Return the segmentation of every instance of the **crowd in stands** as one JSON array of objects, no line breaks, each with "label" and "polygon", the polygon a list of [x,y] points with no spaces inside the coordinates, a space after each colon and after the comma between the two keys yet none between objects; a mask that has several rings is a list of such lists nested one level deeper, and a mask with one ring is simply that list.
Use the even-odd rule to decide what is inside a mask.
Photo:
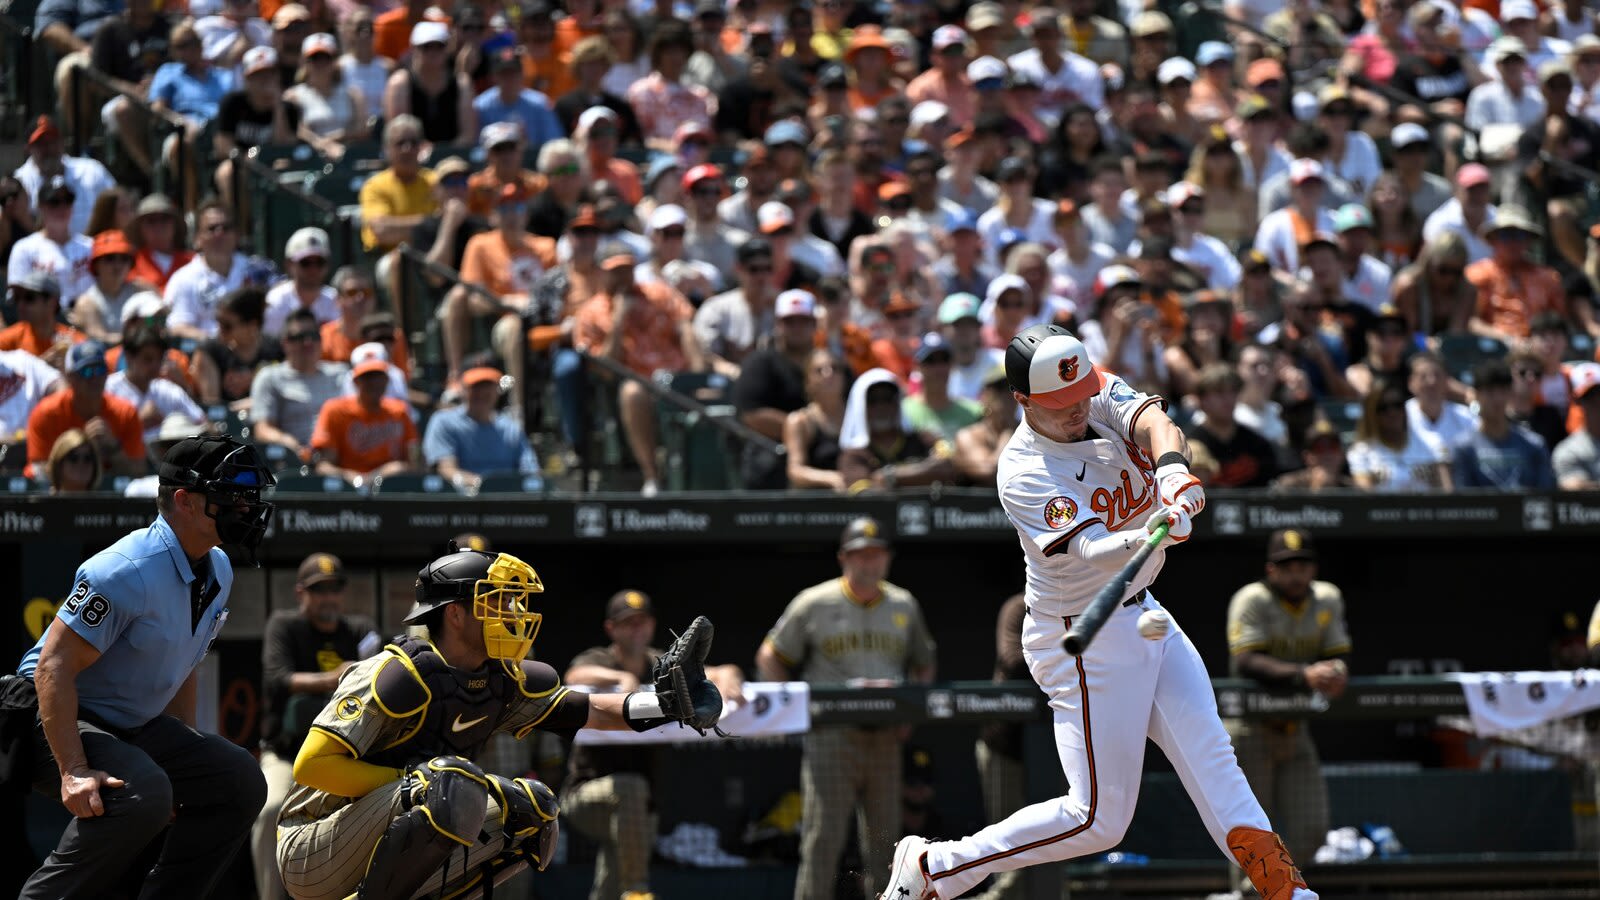
[{"label": "crowd in stands", "polygon": [[[895,4],[842,0],[534,0],[435,6],[424,0],[126,0],[43,0],[35,20],[36,48],[53,63],[59,103],[26,134],[27,162],[0,182],[0,251],[8,283],[0,341],[0,434],[53,491],[82,490],[144,475],[162,438],[236,417],[281,467],[351,481],[430,472],[467,491],[488,476],[573,468],[612,416],[646,495],[663,487],[660,385],[735,407],[741,423],[769,440],[734,450],[743,487],[853,492],[932,484],[993,484],[996,457],[1019,419],[998,363],[1011,336],[1035,322],[1059,322],[1082,338],[1097,366],[1168,400],[1207,486],[1313,490],[1590,489],[1600,482],[1600,315],[1600,24],[1582,0],[1227,0],[1220,14],[1152,0]],[[374,164],[359,186],[359,247],[339,250],[324,228],[301,227],[281,246],[242,246],[237,151],[297,145],[327,164],[366,153]],[[423,322],[399,302],[402,280],[422,260],[429,270]],[[87,69],[116,89],[110,97],[74,89]],[[157,119],[183,123],[160,147],[143,138]]]}]

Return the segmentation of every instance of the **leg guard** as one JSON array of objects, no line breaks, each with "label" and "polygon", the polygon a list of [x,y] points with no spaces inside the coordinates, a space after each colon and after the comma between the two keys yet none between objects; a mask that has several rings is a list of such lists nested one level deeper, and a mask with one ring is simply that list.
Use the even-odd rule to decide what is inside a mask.
[{"label": "leg guard", "polygon": [[1241,826],[1233,829],[1227,835],[1228,847],[1263,900],[1290,900],[1296,888],[1306,889],[1308,886],[1277,834],[1250,827]]},{"label": "leg guard", "polygon": [[512,779],[496,775],[489,775],[491,788],[497,792],[502,812],[501,826],[508,850],[521,850],[530,856],[536,868],[542,871],[549,865],[556,842],[559,825],[558,819],[559,807],[554,793],[541,781],[521,778]]},{"label": "leg guard", "polygon": [[409,898],[447,862],[452,849],[471,847],[482,830],[487,811],[486,778],[476,765],[456,757],[439,757],[408,772],[401,799],[408,809],[394,820],[376,845],[356,896],[360,898]]}]

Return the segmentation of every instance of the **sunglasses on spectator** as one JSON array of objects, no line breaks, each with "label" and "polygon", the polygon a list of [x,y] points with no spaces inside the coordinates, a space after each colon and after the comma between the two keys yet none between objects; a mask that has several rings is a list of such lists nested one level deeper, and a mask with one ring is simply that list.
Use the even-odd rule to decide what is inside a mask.
[{"label": "sunglasses on spectator", "polygon": [[298,265],[303,267],[324,268],[328,265],[327,259],[320,257],[307,257],[298,261]]},{"label": "sunglasses on spectator", "polygon": [[1403,411],[1406,403],[1402,400],[1387,400],[1379,403],[1376,408],[1378,412],[1385,413],[1399,411]]},{"label": "sunglasses on spectator", "polygon": [[657,233],[664,239],[683,239],[686,234],[686,229],[681,226],[673,226],[661,229]]},{"label": "sunglasses on spectator", "polygon": [[285,333],[284,339],[285,343],[306,344],[320,341],[320,332],[315,330],[308,330],[299,332]]},{"label": "sunglasses on spectator", "polygon": [[1521,368],[1513,369],[1512,373],[1515,378],[1522,378],[1531,380],[1538,379],[1541,373],[1537,369]]},{"label": "sunglasses on spectator", "polygon": [[590,238],[598,238],[600,232],[597,227],[588,226],[572,227],[569,230],[572,236],[579,239]]},{"label": "sunglasses on spectator", "polygon": [[795,228],[792,226],[784,226],[768,233],[768,237],[792,237],[795,233]]},{"label": "sunglasses on spectator", "polygon": [[567,177],[579,175],[580,169],[579,164],[573,163],[568,165],[557,166],[550,169],[547,174],[553,177]]},{"label": "sunglasses on spectator", "polygon": [[109,369],[104,363],[87,365],[73,371],[72,374],[82,378],[91,380],[97,378],[104,377],[109,374]]},{"label": "sunglasses on spectator", "polygon": [[442,52],[445,48],[446,44],[438,42],[431,42],[418,45],[418,49],[424,52]]},{"label": "sunglasses on spectator", "polygon": [[912,206],[912,200],[908,197],[897,197],[885,202],[885,207],[890,210],[899,211],[904,211],[909,210]]},{"label": "sunglasses on spectator", "polygon": [[772,264],[752,264],[744,267],[747,272],[752,275],[766,275],[771,274],[774,270]]},{"label": "sunglasses on spectator", "polygon": [[1194,203],[1190,203],[1179,206],[1179,211],[1186,215],[1203,215],[1206,211],[1204,204]]},{"label": "sunglasses on spectator", "polygon": [[910,319],[917,315],[916,310],[905,310],[886,313],[885,318],[891,321],[902,321]]},{"label": "sunglasses on spectator", "polygon": [[74,451],[66,455],[62,458],[64,463],[73,464],[92,464],[95,460],[93,453],[90,451]]},{"label": "sunglasses on spectator", "polygon": [[12,294],[14,302],[19,305],[30,303],[41,300],[46,299],[48,295],[42,293],[16,288],[12,288]]},{"label": "sunglasses on spectator", "polygon": [[238,320],[218,317],[216,323],[219,331],[230,331],[239,326]]},{"label": "sunglasses on spectator", "polygon": [[174,50],[181,51],[199,48],[201,43],[197,40],[186,40],[184,41],[175,42],[172,46]]},{"label": "sunglasses on spectator", "polygon": [[702,184],[696,186],[691,190],[691,194],[695,196],[706,197],[720,196],[722,192],[721,186],[717,184]]}]

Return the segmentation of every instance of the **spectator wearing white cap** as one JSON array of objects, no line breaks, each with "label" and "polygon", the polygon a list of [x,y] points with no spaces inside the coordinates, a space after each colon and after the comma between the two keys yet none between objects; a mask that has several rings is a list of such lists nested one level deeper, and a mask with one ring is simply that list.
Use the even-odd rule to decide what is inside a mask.
[{"label": "spectator wearing white cap", "polygon": [[1234,65],[1236,53],[1231,44],[1213,40],[1202,43],[1196,51],[1195,60],[1197,78],[1190,92],[1188,103],[1188,113],[1205,124],[1223,123],[1232,116],[1239,100]]},{"label": "spectator wearing white cap", "polygon": [[1303,158],[1294,160],[1290,168],[1291,201],[1288,206],[1271,212],[1259,224],[1253,248],[1262,251],[1276,269],[1288,272],[1298,272],[1300,245],[1315,232],[1332,232],[1334,226],[1330,212],[1323,204],[1327,181],[1323,164],[1316,159]]},{"label": "spectator wearing white cap", "polygon": [[697,306],[714,293],[722,280],[722,274],[710,263],[686,257],[684,252],[688,217],[683,207],[676,204],[664,204],[652,211],[646,229],[651,251],[647,259],[636,266],[634,279],[638,283],[664,282],[682,294]]},{"label": "spectator wearing white cap", "polygon": [[[732,389],[731,398],[745,425],[776,441],[783,440],[786,421],[791,413],[807,406],[806,369],[814,351],[817,327],[816,297],[807,290],[791,289],[780,293],[775,297],[771,330],[764,337],[763,346],[746,358]],[[740,464],[742,484],[748,489],[781,489],[787,486],[784,460],[747,445]]]},{"label": "spectator wearing white cap", "polygon": [[471,81],[465,73],[457,73],[451,65],[447,51],[451,36],[449,24],[424,19],[412,27],[410,39],[411,53],[406,66],[396,69],[389,78],[383,100],[383,115],[387,121],[409,113],[421,120],[423,135],[428,141],[438,144],[456,144],[477,134],[477,113],[473,106],[474,93]]},{"label": "spectator wearing white cap", "polygon": [[525,86],[523,79],[523,56],[516,47],[503,47],[491,54],[488,65],[492,85],[473,99],[481,135],[493,124],[507,124],[517,126],[525,146],[536,150],[549,140],[564,137],[566,133],[554,111],[551,97]]},{"label": "spectator wearing white cap", "polygon": [[1052,129],[1058,124],[1062,110],[1075,103],[1083,103],[1097,109],[1104,104],[1103,84],[1097,63],[1065,47],[1058,10],[1048,7],[1036,7],[1029,11],[1029,20],[1023,31],[1032,44],[1030,48],[1009,57],[1006,61],[1012,71],[1031,77],[1040,89],[1036,99],[1035,114]]},{"label": "spectator wearing white cap", "polygon": [[972,123],[976,104],[973,86],[967,75],[968,59],[968,35],[959,25],[944,25],[935,30],[932,36],[932,64],[926,71],[912,79],[906,88],[906,97],[914,103],[936,101],[945,104],[952,124],[958,129]]},{"label": "spectator wearing white cap", "polygon": [[1528,73],[1537,72],[1544,64],[1564,59],[1572,47],[1566,40],[1546,36],[1543,32],[1539,4],[1532,0],[1506,0],[1500,4],[1500,24],[1505,36],[1520,40],[1525,48]]},{"label": "spectator wearing white cap", "polygon": [[1452,199],[1451,183],[1443,177],[1428,170],[1432,139],[1426,128],[1413,122],[1406,122],[1395,126],[1390,135],[1390,143],[1392,150],[1390,171],[1398,178],[1402,192],[1408,196],[1412,210],[1420,220],[1425,222],[1437,210]]},{"label": "spectator wearing white cap", "polygon": [[337,42],[331,33],[316,33],[305,37],[301,47],[302,66],[300,81],[284,91],[284,99],[298,107],[301,113],[299,136],[330,158],[341,159],[345,144],[366,139],[370,131],[369,120],[376,107],[376,96],[371,102],[353,85],[346,83],[345,75],[336,62],[339,50]]},{"label": "spectator wearing white cap", "polygon": [[[1533,124],[1545,113],[1545,101],[1529,78],[1528,49],[1521,39],[1507,35],[1496,39],[1488,49],[1487,58],[1498,77],[1475,87],[1468,97],[1464,119],[1468,128],[1480,132],[1492,126],[1511,130],[1514,136]],[[1479,141],[1488,142],[1491,136],[1482,134]]]},{"label": "spectator wearing white cap", "polygon": [[[1568,59],[1573,76],[1574,84],[1569,105],[1569,111],[1590,121],[1600,123],[1600,36],[1591,33],[1578,36],[1572,43],[1572,49]],[[1590,15],[1592,20],[1592,12],[1586,9],[1582,11]]]},{"label": "spectator wearing white cap", "polygon": [[1426,243],[1431,243],[1441,234],[1447,231],[1460,235],[1467,247],[1469,264],[1490,257],[1491,248],[1481,235],[1483,227],[1494,220],[1497,209],[1489,200],[1491,195],[1490,174],[1487,168],[1481,164],[1473,163],[1460,167],[1455,176],[1456,189],[1455,196],[1429,216],[1423,225],[1423,238]]},{"label": "spectator wearing white cap", "polygon": [[352,350],[350,360],[351,371],[345,372],[342,379],[340,392],[342,396],[356,396],[357,387],[353,374],[354,370],[371,361],[381,362],[387,367],[388,381],[383,395],[404,403],[413,421],[419,419],[412,402],[405,372],[393,363],[385,344],[370,342],[358,345]]},{"label": "spectator wearing white cap", "polygon": [[1199,142],[1206,130],[1206,125],[1189,111],[1193,87],[1198,78],[1198,70],[1190,60],[1182,57],[1172,57],[1162,62],[1157,71],[1157,81],[1159,88],[1159,109],[1168,132],[1191,146]]},{"label": "spectator wearing white cap", "polygon": [[[803,239],[794,211],[785,203],[774,200],[761,205],[757,218],[757,232],[771,245],[774,268],[774,284],[778,290],[802,288],[813,290],[823,274],[820,266],[828,265],[831,259],[818,251],[818,245],[832,250],[831,246],[819,241],[808,242]],[[842,267],[832,274],[842,274]]]},{"label": "spectator wearing white cap", "polygon": [[336,291],[326,283],[331,259],[330,242],[326,232],[320,228],[306,227],[295,231],[285,244],[284,255],[286,268],[290,277],[269,289],[266,296],[265,333],[276,337],[280,334],[290,313],[297,309],[308,309],[315,315],[319,324],[332,321],[340,317]]},{"label": "spectator wearing white cap", "polygon": [[225,202],[234,207],[233,163],[229,157],[234,148],[243,152],[259,146],[282,146],[295,144],[300,122],[300,109],[295,104],[284,102],[277,52],[270,47],[256,47],[246,53],[241,66],[243,74],[240,85],[221,99],[216,117],[213,150],[214,158],[223,160],[216,169],[216,183],[219,194]]},{"label": "spectator wearing white cap", "polygon": [[601,180],[611,183],[630,205],[639,203],[643,196],[643,189],[638,169],[633,163],[615,156],[620,140],[621,118],[607,106],[592,106],[580,115],[572,137],[590,181]]}]

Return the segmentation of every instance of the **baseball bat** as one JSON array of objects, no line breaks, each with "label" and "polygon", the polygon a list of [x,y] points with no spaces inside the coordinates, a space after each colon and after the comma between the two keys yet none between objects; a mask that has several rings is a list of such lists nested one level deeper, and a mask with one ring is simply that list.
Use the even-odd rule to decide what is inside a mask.
[{"label": "baseball bat", "polygon": [[1170,524],[1163,521],[1150,535],[1118,573],[1104,586],[1081,615],[1076,617],[1064,641],[1064,648],[1070,655],[1079,656],[1085,651],[1111,614],[1122,601],[1124,593],[1133,578],[1168,533]]}]

